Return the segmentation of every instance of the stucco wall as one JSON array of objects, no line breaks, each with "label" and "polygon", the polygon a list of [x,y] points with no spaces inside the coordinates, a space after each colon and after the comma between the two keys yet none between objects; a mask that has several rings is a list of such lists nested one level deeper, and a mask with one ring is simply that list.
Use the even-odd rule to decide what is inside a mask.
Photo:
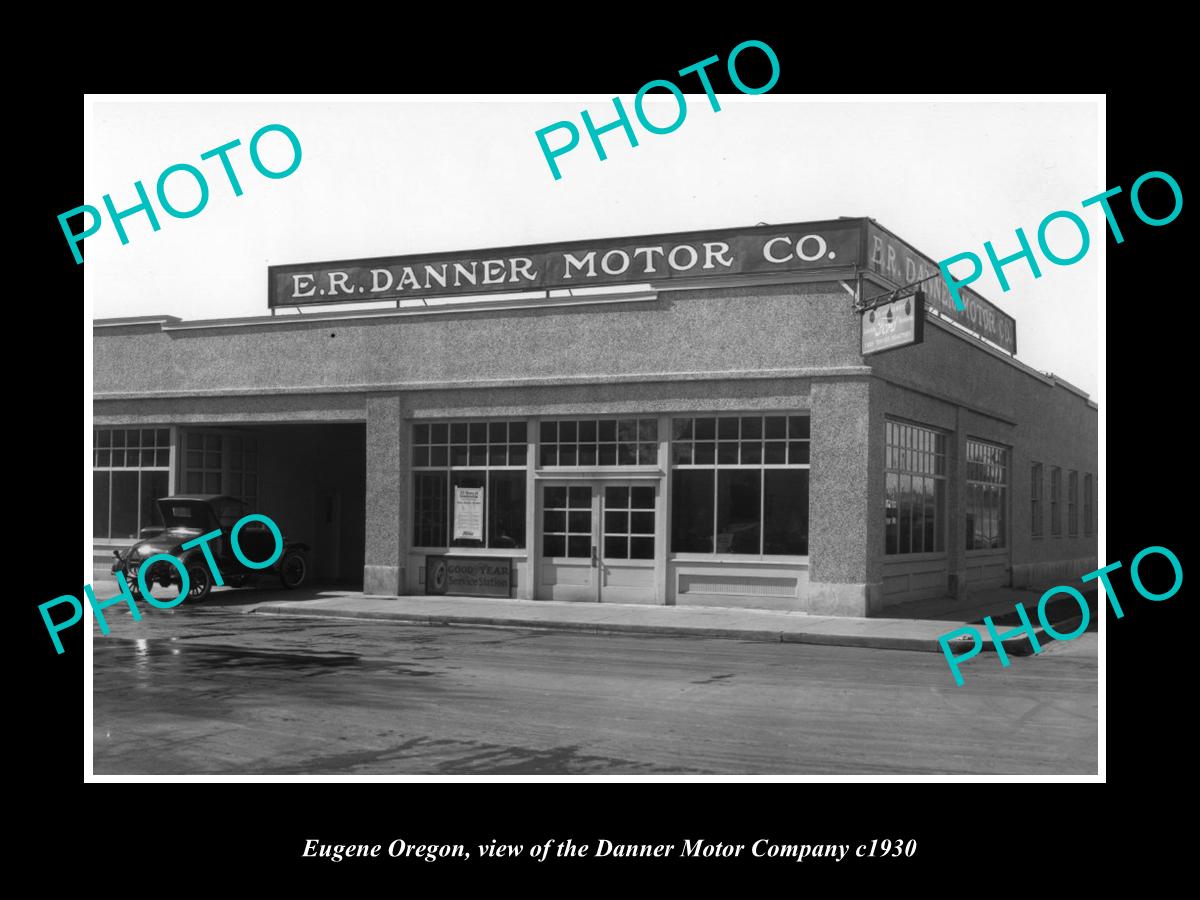
[{"label": "stucco wall", "polygon": [[837,284],[665,292],[656,300],[507,311],[479,311],[318,322],[290,316],[259,324],[163,330],[157,324],[102,327],[95,334],[94,392],[99,395],[245,391],[303,392],[367,386],[381,389],[475,382],[600,379],[651,374],[773,370],[858,364],[856,323],[850,296]]}]

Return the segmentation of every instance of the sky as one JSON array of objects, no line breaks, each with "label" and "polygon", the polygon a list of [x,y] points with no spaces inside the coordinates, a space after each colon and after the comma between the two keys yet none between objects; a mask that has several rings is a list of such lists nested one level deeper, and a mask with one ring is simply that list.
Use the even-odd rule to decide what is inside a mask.
[{"label": "sky", "polygon": [[[191,218],[171,218],[154,201],[161,228],[156,233],[140,212],[123,220],[130,243],[122,245],[109,219],[85,244],[85,285],[92,318],[158,315],[203,319],[267,314],[267,265],[410,254],[865,216],[869,216],[936,261],[968,250],[983,258],[985,240],[1003,257],[1019,249],[1014,229],[1021,226],[1035,247],[1038,224],[1055,210],[1073,210],[1087,223],[1092,239],[1090,252],[1077,264],[1057,267],[1039,258],[1043,276],[1037,280],[1023,261],[1004,268],[1012,290],[1004,292],[989,267],[972,287],[1017,320],[1018,358],[1037,369],[1053,372],[1096,397],[1100,267],[1105,223],[1098,204],[1083,210],[1081,201],[1104,190],[1098,101],[848,101],[791,95],[719,95],[720,112],[702,94],[686,95],[687,117],[672,134],[651,135],[634,122],[640,145],[632,148],[620,129],[603,136],[608,159],[598,160],[581,125],[580,110],[588,109],[597,125],[614,119],[612,96],[488,99],[412,97],[342,101],[286,98],[213,100],[94,98],[86,147],[84,202],[102,209],[106,193],[119,211],[138,203],[134,182],[140,180],[151,197],[161,171],[180,162],[202,170],[211,192],[206,206]],[[265,124],[290,127],[303,147],[300,166],[286,178],[269,179],[258,174],[247,155],[251,136]],[[534,133],[559,120],[573,121],[583,134],[579,147],[557,159],[563,178],[554,180]],[[259,144],[265,166],[283,170],[292,159],[285,137],[273,132]],[[200,154],[236,139],[242,143],[228,154],[244,193],[235,197],[218,159],[201,160]],[[188,174],[173,174],[167,196],[181,210],[194,206],[200,193]],[[1064,257],[1079,249],[1079,236],[1066,220],[1049,228],[1049,245]],[[673,98],[646,103],[650,121],[669,123],[678,111]]]}]

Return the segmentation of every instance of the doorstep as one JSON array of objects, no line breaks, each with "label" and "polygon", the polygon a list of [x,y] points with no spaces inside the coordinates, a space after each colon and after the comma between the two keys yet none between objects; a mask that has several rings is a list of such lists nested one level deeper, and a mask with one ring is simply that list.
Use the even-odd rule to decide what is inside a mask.
[{"label": "doorstep", "polygon": [[[427,595],[389,597],[347,592],[323,592],[317,597],[246,605],[246,614],[359,619],[421,625],[503,627],[599,634],[641,634],[832,645],[942,653],[939,636],[977,621],[978,603],[970,604],[971,622],[963,618],[942,619],[822,616],[800,612],[731,608],[578,603]],[[1000,623],[999,615],[1012,612],[1015,602],[1022,601],[1034,620],[1037,638],[1043,645],[1052,642],[1036,624],[1036,593],[1006,589],[1006,605],[993,613],[1001,632],[1013,626]],[[1027,638],[1005,641],[1005,649],[1014,656],[1032,652]],[[983,626],[978,629],[988,650],[994,650]],[[1059,631],[1069,631],[1073,624],[1065,618]]]}]

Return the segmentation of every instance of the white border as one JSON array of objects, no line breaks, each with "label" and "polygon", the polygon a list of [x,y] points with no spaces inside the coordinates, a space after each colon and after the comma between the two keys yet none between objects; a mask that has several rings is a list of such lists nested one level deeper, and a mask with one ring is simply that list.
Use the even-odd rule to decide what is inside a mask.
[{"label": "white border", "polygon": [[[93,770],[93,612],[84,597],[82,626],[88,630],[84,642],[84,783],[172,782],[272,783],[287,782],[667,782],[773,783],[794,782],[874,783],[891,782],[1102,783],[1106,781],[1106,652],[1103,589],[1098,587],[1098,775],[796,775],[630,776],[342,775],[170,775],[94,775]],[[87,150],[94,145],[93,104],[100,102],[208,102],[241,103],[272,102],[478,103],[611,101],[611,94],[507,94],[501,95],[413,94],[203,94],[180,96],[164,94],[86,94],[83,99],[84,163],[84,197],[100,195]],[[1102,94],[790,94],[750,96],[719,94],[720,103],[763,102],[809,103],[904,102],[1094,102],[1099,107],[1097,193],[1106,189],[1106,96]],[[90,584],[92,573],[92,508],[91,459],[93,372],[92,329],[94,298],[90,273],[84,263],[84,562],[83,584]],[[1106,372],[1105,361],[1106,309],[1106,230],[1097,242],[1100,259],[1098,301],[1099,432],[1097,491],[1098,558],[1102,566],[1106,557]]]}]

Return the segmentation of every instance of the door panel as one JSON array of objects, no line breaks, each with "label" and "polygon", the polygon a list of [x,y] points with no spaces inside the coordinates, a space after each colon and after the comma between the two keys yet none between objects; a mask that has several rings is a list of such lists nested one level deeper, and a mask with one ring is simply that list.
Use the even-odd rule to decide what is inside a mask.
[{"label": "door panel", "polygon": [[540,509],[540,595],[542,599],[593,602],[598,601],[598,569],[594,557],[598,497],[590,484],[545,484],[541,486]]},{"label": "door panel", "polygon": [[638,603],[655,603],[655,546],[657,486],[640,483],[608,483],[603,486],[602,507],[601,575],[600,598],[603,602]]}]

